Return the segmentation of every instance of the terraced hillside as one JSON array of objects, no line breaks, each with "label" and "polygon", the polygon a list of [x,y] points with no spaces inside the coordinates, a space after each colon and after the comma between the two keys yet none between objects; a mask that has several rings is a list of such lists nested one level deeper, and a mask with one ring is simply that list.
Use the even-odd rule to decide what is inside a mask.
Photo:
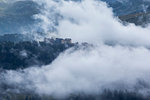
[{"label": "terraced hillside", "polygon": [[141,13],[130,14],[122,16],[119,16],[119,20],[120,19],[123,21],[131,23],[135,23],[136,25],[140,25],[145,26],[150,23],[150,12],[139,12]]}]

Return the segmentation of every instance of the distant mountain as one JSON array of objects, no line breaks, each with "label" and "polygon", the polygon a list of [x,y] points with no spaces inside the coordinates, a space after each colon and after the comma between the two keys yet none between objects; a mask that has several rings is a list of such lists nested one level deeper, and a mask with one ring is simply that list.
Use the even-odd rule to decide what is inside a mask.
[{"label": "distant mountain", "polygon": [[116,17],[117,15],[122,21],[127,22],[133,23],[137,25],[140,25],[145,27],[149,22],[150,24],[150,1],[146,0],[103,0],[101,1],[107,2],[108,6],[113,8],[113,11]]},{"label": "distant mountain", "polygon": [[139,25],[144,27],[147,26],[148,23],[149,25],[150,21],[150,12],[141,12],[139,13],[130,14],[121,16],[118,17],[124,22],[135,23],[133,24]]},{"label": "distant mountain", "polygon": [[12,42],[16,43],[26,41],[32,41],[31,37],[32,39],[32,37],[27,35],[19,34],[3,34],[5,35],[0,35],[0,42]]},{"label": "distant mountain", "polygon": [[115,15],[119,16],[131,14],[135,13],[144,12],[150,11],[150,1],[146,0],[101,0],[107,2],[110,7],[112,7],[115,14]]},{"label": "distant mountain", "polygon": [[39,9],[37,4],[31,1],[17,1],[19,2],[11,3],[0,3],[0,34],[8,33],[12,33],[13,32],[18,33],[23,27],[27,27],[27,28],[32,24],[33,24],[35,20],[33,19],[33,15],[39,13]]},{"label": "distant mountain", "polygon": [[[11,3],[0,2],[0,34],[3,34],[20,33],[22,29],[25,30],[23,29],[31,30],[31,26],[35,24],[35,22],[37,22],[38,21],[33,18],[33,15],[40,13],[40,7],[35,2],[28,0],[24,0],[26,1],[18,1]],[[117,16],[122,16],[127,17],[125,16],[123,15],[127,15],[139,13],[148,12],[150,11],[150,2],[149,2],[145,0],[101,0],[108,3],[109,7],[112,7],[113,9],[114,14]],[[149,21],[147,19],[149,19],[149,16],[146,16],[146,20],[145,21],[145,17],[143,18],[139,18],[129,19],[126,21],[130,22],[135,23],[139,25],[141,25],[142,22],[147,23],[149,23]],[[72,0],[73,1],[83,1],[81,0]],[[139,19],[141,20],[141,22],[137,22],[139,21]],[[70,0],[66,0],[66,1],[70,1]],[[125,21],[124,18],[123,21]]]}]

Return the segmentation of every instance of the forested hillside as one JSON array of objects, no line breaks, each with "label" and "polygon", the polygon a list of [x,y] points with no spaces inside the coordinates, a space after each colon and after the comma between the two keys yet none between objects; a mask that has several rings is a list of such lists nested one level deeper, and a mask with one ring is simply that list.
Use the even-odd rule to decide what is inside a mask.
[{"label": "forested hillside", "polygon": [[[20,37],[21,39],[23,35],[16,35],[10,34],[12,35],[5,35],[5,39],[4,36],[0,36],[4,38],[0,38],[0,68],[7,69],[15,69],[24,68],[32,66],[38,66],[50,64],[58,55],[67,49],[75,45],[75,44],[71,42],[71,39],[63,39],[59,38],[53,39],[46,39],[46,37],[44,41],[33,41],[23,40],[19,40]],[[19,37],[17,38],[7,39],[10,37],[14,37],[17,36]],[[13,39],[15,40],[12,40]]]}]

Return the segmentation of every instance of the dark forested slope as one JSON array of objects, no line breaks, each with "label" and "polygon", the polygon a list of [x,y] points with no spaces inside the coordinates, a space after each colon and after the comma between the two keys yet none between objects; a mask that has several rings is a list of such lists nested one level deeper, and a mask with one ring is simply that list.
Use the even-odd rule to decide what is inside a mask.
[{"label": "dark forested slope", "polygon": [[[55,39],[46,39],[43,41],[38,42],[36,41],[21,41],[15,42],[17,41],[16,39],[14,43],[12,40],[6,40],[0,41],[0,68],[7,69],[13,69],[24,68],[36,65],[38,66],[43,65],[49,64],[62,52],[71,47],[75,45],[76,44],[71,43],[71,39],[65,39],[57,38]],[[11,34],[10,36],[12,36]],[[9,35],[8,36],[9,38]]]}]

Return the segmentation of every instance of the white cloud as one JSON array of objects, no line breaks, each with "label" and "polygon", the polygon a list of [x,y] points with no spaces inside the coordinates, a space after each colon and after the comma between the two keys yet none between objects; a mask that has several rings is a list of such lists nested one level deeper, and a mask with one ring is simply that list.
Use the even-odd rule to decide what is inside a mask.
[{"label": "white cloud", "polygon": [[[150,55],[150,51],[144,48],[131,48],[118,46],[114,47],[106,46],[102,45],[95,48],[91,48],[87,50],[80,49],[80,50],[70,53],[70,51],[60,55],[52,64],[45,66],[41,68],[36,68],[36,67],[25,69],[24,72],[9,71],[5,75],[5,79],[7,83],[8,84],[12,84],[16,86],[17,87],[22,87],[31,90],[33,89],[35,92],[39,94],[52,95],[56,97],[60,97],[68,95],[74,93],[78,93],[95,94],[101,92],[101,90],[105,88],[116,89],[120,89],[135,90],[134,86],[138,84],[138,79],[139,79],[143,80],[149,84],[150,84],[149,78],[149,74],[150,68],[149,69],[150,61],[149,63]],[[139,92],[142,91],[146,91],[142,88]],[[26,84],[29,83],[31,84]]]},{"label": "white cloud", "polygon": [[47,0],[42,1],[40,0],[35,0],[33,1],[37,2],[42,5],[45,5],[44,14],[43,12],[41,17],[41,14],[36,16],[42,20],[43,20],[40,26],[42,26],[44,30],[48,33],[49,27],[54,26],[53,22],[56,22],[56,14],[58,14],[64,18],[62,20],[62,18],[58,20],[59,25],[54,27],[57,29],[58,36],[63,37],[69,37],[73,39],[75,41],[81,42],[85,41],[90,43],[109,42],[114,42],[118,44],[131,45],[145,46],[149,46],[150,42],[150,35],[149,33],[150,29],[149,27],[145,28],[140,27],[133,24],[128,24],[130,25],[125,26],[120,23],[119,19],[113,16],[113,14],[112,9],[107,7],[106,3],[100,1],[88,0],[84,0],[80,3],[81,2],[76,2],[70,1],[68,2],[61,0],[58,2],[51,1]]},{"label": "white cloud", "polygon": [[[95,44],[99,44],[99,46],[85,50],[81,49],[76,51],[68,51],[60,55],[52,64],[38,68],[28,68],[22,71],[8,71],[4,76],[7,84],[14,85],[18,87],[24,86],[24,88],[33,90],[37,93],[42,94],[58,96],[63,96],[71,94],[71,93],[84,92],[88,94],[97,93],[104,88],[111,88],[120,89],[119,83],[122,89],[126,88],[128,90],[134,90],[134,86],[137,84],[137,80],[140,79],[145,81],[150,84],[149,78],[150,66],[149,58],[150,60],[150,53],[149,49],[144,48],[150,46],[150,27],[145,28],[139,27],[132,24],[125,26],[121,24],[117,18],[114,18],[112,11],[105,3],[92,0],[85,0],[80,3],[62,1],[58,2],[55,2],[47,0],[37,0],[38,3],[42,5],[43,3],[45,6],[45,13],[42,13],[42,17],[38,17],[46,20],[42,23],[44,27],[48,28],[49,24],[43,24],[55,20],[48,17],[54,14],[50,12],[51,7],[55,7],[54,11],[60,14],[64,18],[59,21],[59,25],[57,27],[58,31],[58,35],[62,37],[71,37],[75,41],[84,41]],[[102,43],[107,42],[114,42],[119,46],[108,46]],[[138,46],[136,47],[131,47],[130,45]],[[126,45],[124,46],[118,44],[120,44]]]},{"label": "white cloud", "polygon": [[[65,20],[62,20],[58,29],[60,34],[64,37],[71,37],[73,40],[78,41],[85,41],[94,43],[97,42],[102,42],[113,41],[117,43],[129,45],[129,44],[134,45],[140,45],[149,46],[150,43],[149,34],[150,36],[149,31],[150,31],[149,27],[145,28],[143,28],[136,26],[132,24],[125,26],[120,23],[117,18],[114,18],[113,14],[111,9],[108,9],[105,3],[99,2],[100,3],[89,0],[86,0],[79,4],[77,3],[72,2],[72,3],[65,2],[61,8],[60,6],[60,10],[61,14],[65,17]],[[75,20],[76,23],[74,23],[67,19],[71,19]]]}]

